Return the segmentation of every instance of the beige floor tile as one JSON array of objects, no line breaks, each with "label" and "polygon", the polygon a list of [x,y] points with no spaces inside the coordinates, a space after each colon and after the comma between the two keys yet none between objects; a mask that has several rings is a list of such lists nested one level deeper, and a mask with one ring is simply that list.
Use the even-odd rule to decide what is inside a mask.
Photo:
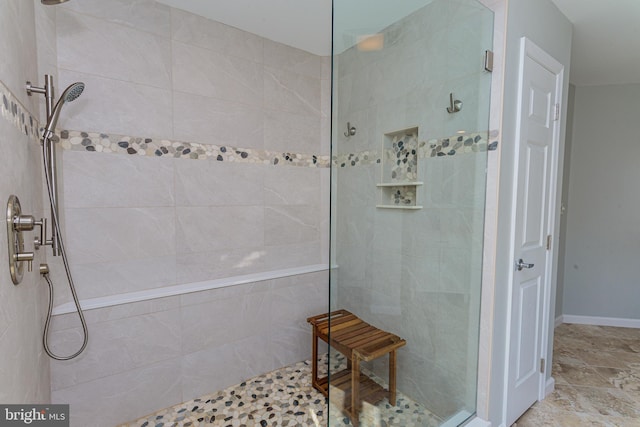
[{"label": "beige floor tile", "polygon": [[624,369],[616,368],[594,367],[594,368],[599,374],[607,379],[615,387],[625,391],[640,392],[640,377],[639,373],[628,368]]},{"label": "beige floor tile", "polygon": [[558,370],[558,375],[565,379],[569,384],[574,385],[597,387],[613,387],[606,378],[603,377],[592,368],[588,366],[582,366],[559,363]]},{"label": "beige floor tile", "polygon": [[635,400],[619,389],[611,389],[592,387],[586,387],[574,386],[578,394],[578,398],[582,405],[593,408],[593,413],[598,413],[602,415],[640,419],[640,408]]},{"label": "beige floor tile", "polygon": [[603,327],[597,326],[564,324],[555,329],[554,356],[552,374],[556,382],[555,391],[543,401],[536,404],[517,421],[516,427],[640,427],[640,329]]},{"label": "beige floor tile", "polygon": [[550,412],[562,411],[579,412],[595,412],[595,409],[589,405],[588,401],[581,399],[579,394],[574,387],[568,385],[556,384],[554,392],[541,402],[537,403],[538,408],[547,410]]},{"label": "beige floor tile", "polygon": [[627,368],[635,364],[640,365],[640,354],[636,353],[620,351],[615,352],[598,350],[600,351],[586,351],[581,353],[579,357],[587,364],[593,366],[619,368]]}]

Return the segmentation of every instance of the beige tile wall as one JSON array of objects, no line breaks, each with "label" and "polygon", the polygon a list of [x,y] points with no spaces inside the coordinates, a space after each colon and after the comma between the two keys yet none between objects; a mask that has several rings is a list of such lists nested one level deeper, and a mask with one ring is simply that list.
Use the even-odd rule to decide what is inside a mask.
[{"label": "beige tile wall", "polygon": [[[78,100],[65,106],[58,128],[306,154],[329,154],[330,78],[329,60],[148,0],[87,1],[67,3],[55,8],[53,30],[57,35],[57,73],[61,88],[75,81],[85,81],[86,90]],[[312,168],[67,151],[60,153],[67,244],[80,298],[91,298],[232,276],[328,262],[328,170]],[[323,272],[89,311],[90,344],[77,360],[52,364],[53,401],[72,404],[72,425],[113,425],[228,386],[252,376],[309,357],[311,349],[306,317],[327,310],[328,279]],[[64,353],[77,347],[82,336],[74,315],[56,316],[52,342],[55,349]],[[70,300],[58,267],[58,304]]]},{"label": "beige tile wall", "polygon": [[[50,400],[48,359],[42,350],[41,337],[47,301],[46,285],[36,272],[25,271],[22,283],[15,287],[10,278],[6,240],[8,235],[3,225],[0,235],[0,403],[46,403]],[[25,79],[37,79],[37,61],[34,2],[19,0],[7,0],[0,3],[0,67],[0,80],[26,109],[37,118],[38,103],[35,98],[28,97],[24,89]],[[32,214],[40,218],[43,212],[40,165],[40,151],[37,141],[29,138],[17,126],[0,116],[0,169],[2,173],[0,180],[0,202],[4,207],[11,193],[19,196],[24,214]],[[40,262],[45,262],[45,251],[38,251],[34,263],[36,271]],[[32,233],[25,234],[26,250],[33,251]]]}]

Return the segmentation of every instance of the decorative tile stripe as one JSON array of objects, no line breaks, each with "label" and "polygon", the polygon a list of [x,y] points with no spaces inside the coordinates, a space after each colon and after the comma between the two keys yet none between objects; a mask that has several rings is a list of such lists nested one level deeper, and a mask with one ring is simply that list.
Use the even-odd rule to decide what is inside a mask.
[{"label": "decorative tile stripe", "polygon": [[37,120],[20,102],[4,84],[0,80],[0,96],[1,100],[0,105],[0,113],[4,119],[11,123],[26,136],[35,141],[39,141],[39,125]]},{"label": "decorative tile stripe", "polygon": [[165,157],[187,159],[279,165],[284,165],[325,168],[329,166],[329,156],[322,156],[296,153],[261,150],[187,142],[181,142],[164,139],[159,139],[114,135],[109,135],[101,133],[85,132],[63,130],[58,132],[62,148],[66,150],[112,153],[157,157]]},{"label": "decorative tile stripe", "polygon": [[[497,150],[498,142],[498,131],[488,132],[480,132],[468,133],[449,137],[417,142],[418,149],[417,154],[418,158],[445,157],[460,154],[491,151]],[[333,156],[333,164],[340,167],[355,166],[363,166],[382,162],[379,150],[368,150],[357,153],[350,153]],[[391,158],[398,155],[392,148],[384,153],[387,158]],[[494,141],[487,143],[488,138]]]}]

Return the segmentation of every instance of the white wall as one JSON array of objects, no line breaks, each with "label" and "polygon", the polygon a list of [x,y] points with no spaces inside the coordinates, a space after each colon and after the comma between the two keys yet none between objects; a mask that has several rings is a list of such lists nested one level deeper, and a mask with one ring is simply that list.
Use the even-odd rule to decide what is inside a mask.
[{"label": "white wall", "polygon": [[[4,207],[10,194],[18,195],[24,213],[40,218],[43,214],[41,176],[41,160],[37,134],[26,135],[24,130],[30,115],[37,121],[38,103],[36,98],[28,97],[24,88],[25,80],[29,79],[36,80],[38,75],[37,62],[34,2],[21,0],[8,0],[0,2],[0,82],[3,87],[0,97],[0,109],[6,110],[0,116],[0,202]],[[10,277],[6,242],[7,232],[4,225],[0,233],[0,403],[46,403],[50,402],[48,359],[43,350],[41,337],[47,303],[47,286],[37,273],[39,264],[46,261],[43,249],[35,253],[34,272],[27,272],[25,267],[24,279],[20,285],[14,286]],[[25,232],[25,250],[33,252],[33,233]],[[10,112],[15,107],[18,113],[15,117]],[[4,109],[5,102],[9,109]]]},{"label": "white wall", "polygon": [[637,103],[640,98],[640,85],[580,86],[575,88],[575,104],[570,176],[568,186],[566,245],[564,276],[564,292],[562,314],[582,316],[640,320],[640,285],[638,281],[637,265],[640,252],[640,199],[638,195],[640,172],[637,161],[640,156],[638,137],[640,133],[640,115]]},{"label": "white wall", "polygon": [[[507,316],[508,298],[508,277],[513,261],[513,255],[509,249],[509,231],[511,227],[512,186],[515,182],[513,174],[515,130],[516,122],[520,41],[522,35],[527,37],[565,66],[562,112],[561,117],[562,125],[560,139],[560,156],[558,160],[561,170],[562,167],[567,110],[568,81],[571,43],[572,25],[550,0],[509,0],[507,8],[507,20],[503,114],[500,150],[498,218],[498,227],[496,257],[496,275],[494,297],[491,373],[489,416],[491,422],[499,426],[503,423],[505,349],[507,337],[506,326],[510,320]],[[551,285],[551,316],[555,311],[555,280]],[[549,345],[553,338],[553,321],[549,320]],[[558,191],[557,204],[558,210],[555,223],[559,224],[560,191]],[[558,254],[558,240],[556,235],[553,251]],[[552,277],[556,277],[557,263],[554,262]],[[551,344],[547,358],[551,361]]]}]

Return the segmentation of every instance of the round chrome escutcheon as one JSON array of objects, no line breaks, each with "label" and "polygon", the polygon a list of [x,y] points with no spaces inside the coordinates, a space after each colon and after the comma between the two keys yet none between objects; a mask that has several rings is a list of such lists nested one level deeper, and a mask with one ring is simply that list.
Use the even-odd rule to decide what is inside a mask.
[{"label": "round chrome escutcheon", "polygon": [[21,206],[18,197],[14,195],[11,195],[8,200],[7,207],[7,214],[6,219],[7,225],[8,247],[9,264],[11,277],[14,285],[18,285],[22,280],[24,272],[24,263],[18,261],[16,254],[24,252],[24,239],[21,231],[14,230],[14,219],[21,214]]}]

